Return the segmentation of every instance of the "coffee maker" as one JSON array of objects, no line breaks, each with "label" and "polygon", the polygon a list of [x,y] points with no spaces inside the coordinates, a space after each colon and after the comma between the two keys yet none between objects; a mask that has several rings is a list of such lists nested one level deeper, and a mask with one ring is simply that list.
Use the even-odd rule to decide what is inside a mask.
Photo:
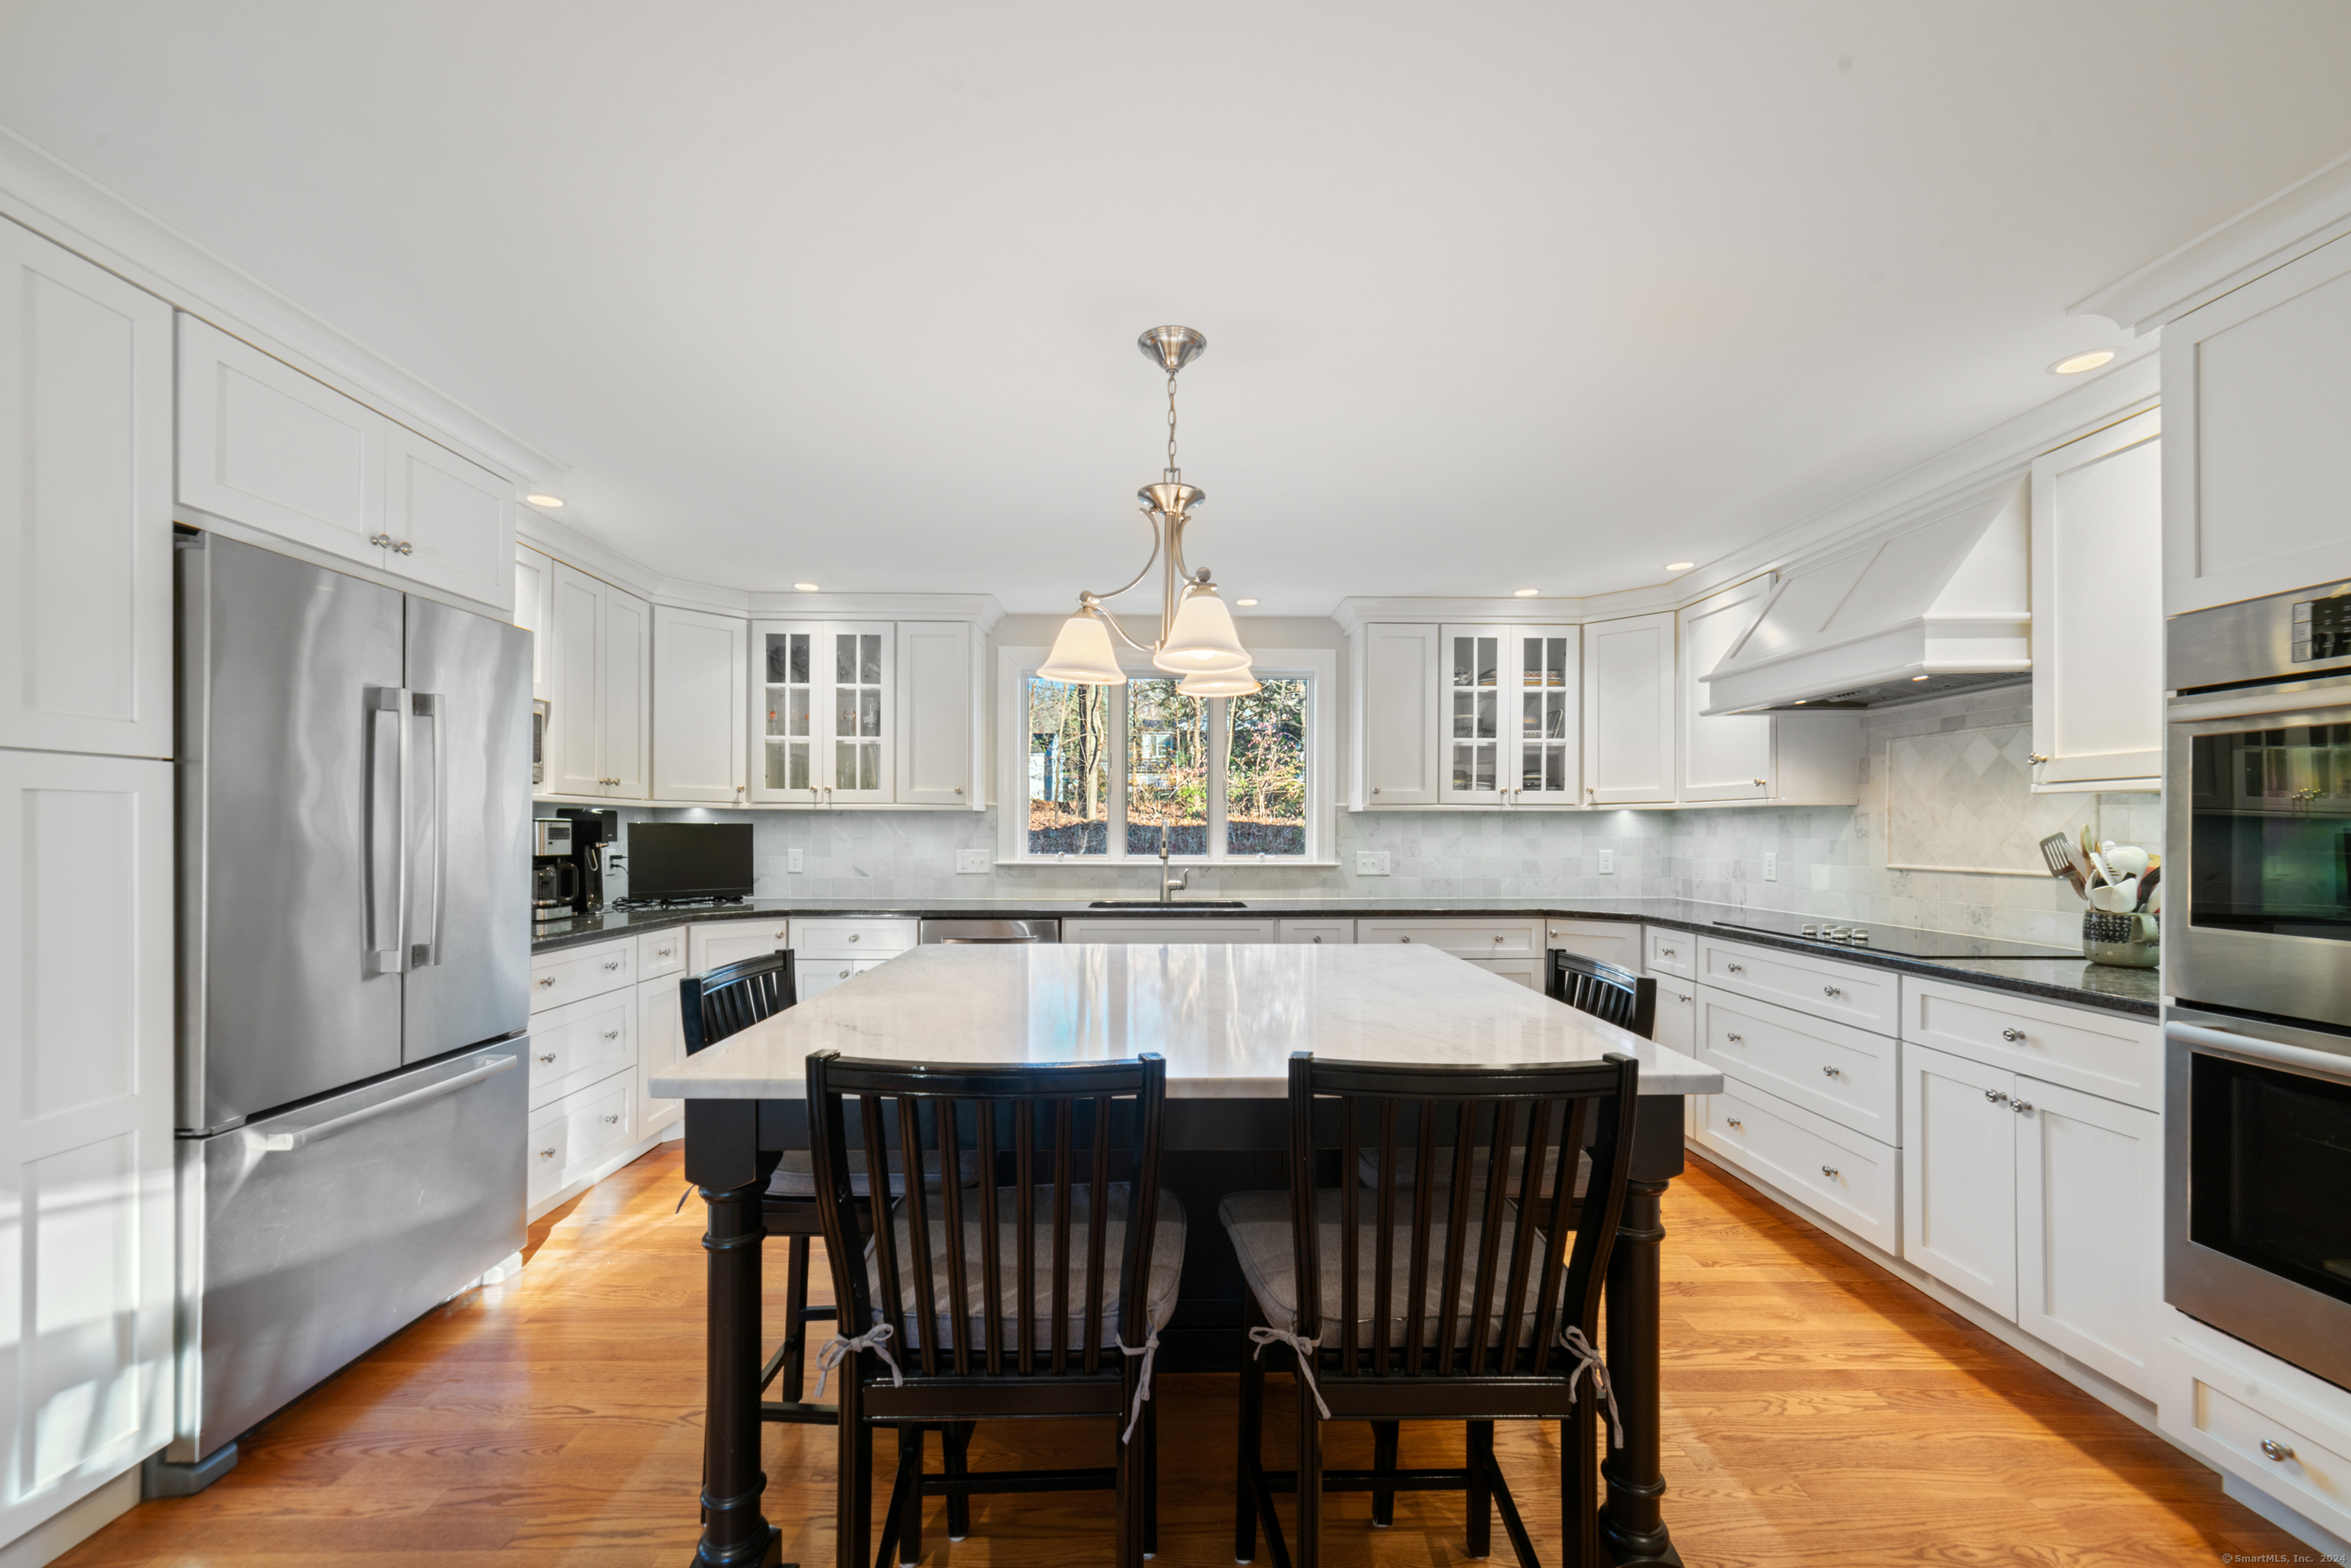
[{"label": "coffee maker", "polygon": [[557,810],[556,816],[569,826],[569,854],[577,874],[574,914],[590,915],[601,914],[605,906],[605,874],[607,855],[620,847],[619,813],[614,810],[567,807]]},{"label": "coffee maker", "polygon": [[532,911],[535,926],[542,926],[580,914],[580,879],[573,851],[574,823],[559,816],[535,820],[532,870]]}]

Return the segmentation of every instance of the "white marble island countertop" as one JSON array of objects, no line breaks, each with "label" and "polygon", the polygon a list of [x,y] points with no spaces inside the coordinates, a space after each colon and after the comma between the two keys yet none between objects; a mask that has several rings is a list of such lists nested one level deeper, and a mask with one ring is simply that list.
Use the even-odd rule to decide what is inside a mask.
[{"label": "white marble island countertop", "polygon": [[1259,945],[1218,946],[941,946],[918,948],[652,1075],[647,1088],[655,1098],[791,1099],[804,1096],[804,1060],[813,1051],[834,1049],[846,1057],[961,1062],[1104,1061],[1155,1051],[1165,1058],[1170,1097],[1280,1098],[1287,1092],[1288,1058],[1300,1050],[1334,1060],[1506,1064],[1592,1061],[1616,1051],[1638,1057],[1644,1094],[1716,1093],[1723,1076],[1693,1058],[1647,1041],[1437,950],[1412,946]]}]

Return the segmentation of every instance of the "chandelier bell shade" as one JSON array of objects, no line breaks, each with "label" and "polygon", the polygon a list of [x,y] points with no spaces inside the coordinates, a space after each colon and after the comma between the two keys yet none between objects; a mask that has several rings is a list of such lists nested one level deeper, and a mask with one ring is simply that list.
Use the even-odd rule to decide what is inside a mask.
[{"label": "chandelier bell shade", "polygon": [[[1258,688],[1249,672],[1251,662],[1207,568],[1194,571],[1185,564],[1183,539],[1194,509],[1206,501],[1205,492],[1183,481],[1176,456],[1176,374],[1206,350],[1206,337],[1190,328],[1165,326],[1145,330],[1136,341],[1141,352],[1166,371],[1168,439],[1166,465],[1159,481],[1144,485],[1136,493],[1138,508],[1153,531],[1154,551],[1130,582],[1107,593],[1080,591],[1080,609],[1062,625],[1040,677],[1079,685],[1124,685],[1113,638],[1151,659],[1154,667],[1188,678],[1210,677],[1238,688],[1231,694],[1178,686],[1193,695],[1241,695]],[[1103,602],[1142,585],[1159,568],[1162,610],[1159,636],[1148,645],[1135,640],[1102,608]]]},{"label": "chandelier bell shade", "polygon": [[1227,672],[1194,674],[1186,677],[1176,688],[1180,695],[1199,697],[1229,697],[1251,695],[1262,689],[1261,685],[1248,668]]}]

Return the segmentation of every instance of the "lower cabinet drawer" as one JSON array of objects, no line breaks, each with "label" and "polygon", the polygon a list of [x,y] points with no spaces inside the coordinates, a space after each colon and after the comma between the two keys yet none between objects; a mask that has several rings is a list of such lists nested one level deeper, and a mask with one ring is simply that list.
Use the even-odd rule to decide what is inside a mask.
[{"label": "lower cabinet drawer", "polygon": [[1890,971],[1802,954],[1728,942],[1709,935],[1697,940],[1698,963],[1694,977],[1708,987],[1799,1009],[1807,1014],[1890,1036],[1899,1032],[1898,977]]},{"label": "lower cabinet drawer", "polygon": [[534,1015],[530,1038],[530,1104],[535,1110],[635,1062],[637,992],[633,987]]},{"label": "lower cabinet drawer", "polygon": [[764,956],[787,947],[789,926],[784,919],[772,917],[694,924],[688,936],[688,973],[698,976],[720,967]]},{"label": "lower cabinet drawer", "polygon": [[1354,922],[1351,920],[1331,920],[1286,918],[1279,921],[1279,940],[1283,943],[1305,945],[1346,945],[1354,943]]},{"label": "lower cabinet drawer", "polygon": [[1656,1043],[1687,1055],[1697,1056],[1698,990],[1689,982],[1668,976],[1657,977],[1656,988],[1656,1013],[1651,1037]]},{"label": "lower cabinet drawer", "polygon": [[1904,978],[1904,1040],[2154,1112],[2163,1107],[2165,1054],[2160,1028],[2155,1021],[1916,977]]},{"label": "lower cabinet drawer", "polygon": [[533,958],[529,1009],[536,1014],[635,983],[636,940],[630,937],[584,947],[557,950]]},{"label": "lower cabinet drawer", "polygon": [[1723,1092],[1703,1098],[1696,1140],[1701,1147],[1732,1166],[1779,1186],[1887,1252],[1897,1250],[1900,1151],[1771,1095],[1736,1084]]},{"label": "lower cabinet drawer", "polygon": [[1060,938],[1066,944],[1156,946],[1165,945],[1248,945],[1274,944],[1283,940],[1279,921],[1206,917],[1178,917],[1165,918],[1113,916],[1110,917],[1063,920]]},{"label": "lower cabinet drawer", "polygon": [[1646,928],[1645,957],[1646,969],[1654,975],[1689,977],[1694,973],[1697,938],[1688,933],[1669,927],[1651,926]]},{"label": "lower cabinet drawer", "polygon": [[[2159,1399],[2161,1427],[2189,1447],[2338,1534],[2351,1534],[2351,1396],[2246,1347],[2232,1345],[2215,1354],[2175,1336],[2167,1345],[2168,1366]],[[2185,1325],[2184,1331],[2201,1337],[2212,1333],[2199,1325]]]},{"label": "lower cabinet drawer", "polygon": [[1464,960],[1476,967],[1539,992],[1544,989],[1543,960],[1536,958],[1501,959],[1468,958]]},{"label": "lower cabinet drawer", "polygon": [[[1434,946],[1459,956],[1488,959],[1540,958],[1544,951],[1543,923],[1537,921],[1462,921],[1374,918],[1356,921],[1356,942],[1414,944]],[[1628,925],[1627,932],[1639,929]]]},{"label": "lower cabinet drawer", "polygon": [[913,919],[799,919],[791,923],[793,950],[803,959],[883,959],[909,951],[916,945],[917,926]]},{"label": "lower cabinet drawer", "polygon": [[632,1102],[635,1092],[634,1074],[624,1071],[564,1097],[533,1113],[528,1157],[530,1202],[535,1203],[582,1176],[627,1145],[633,1137]]},{"label": "lower cabinet drawer", "polygon": [[1724,1073],[1883,1143],[1900,1144],[1896,1043],[1891,1038],[1708,988],[1699,988],[1696,1056]]},{"label": "lower cabinet drawer", "polygon": [[1548,949],[1562,950],[1617,966],[1638,974],[1643,969],[1642,926],[1634,922],[1586,920],[1553,917],[1544,922],[1544,939]]}]

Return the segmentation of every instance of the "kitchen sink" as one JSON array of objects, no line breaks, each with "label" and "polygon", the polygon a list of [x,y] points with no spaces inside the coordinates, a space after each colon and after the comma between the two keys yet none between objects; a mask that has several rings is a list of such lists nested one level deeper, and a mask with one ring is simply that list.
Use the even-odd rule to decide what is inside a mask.
[{"label": "kitchen sink", "polygon": [[1155,900],[1099,900],[1091,902],[1089,907],[1100,909],[1163,909],[1178,910],[1199,909],[1241,909],[1249,906],[1242,901],[1219,901],[1193,899],[1169,903]]}]

